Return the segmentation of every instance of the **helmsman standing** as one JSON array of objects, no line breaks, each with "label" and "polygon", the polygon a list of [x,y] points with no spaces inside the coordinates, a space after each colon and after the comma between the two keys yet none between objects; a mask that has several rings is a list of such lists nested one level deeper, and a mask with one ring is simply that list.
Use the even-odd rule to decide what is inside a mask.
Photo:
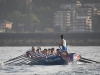
[{"label": "helmsman standing", "polygon": [[66,43],[66,40],[64,39],[64,35],[59,36],[61,37],[61,43],[56,42],[58,45],[62,47],[61,49],[61,53],[64,52],[68,55]]}]

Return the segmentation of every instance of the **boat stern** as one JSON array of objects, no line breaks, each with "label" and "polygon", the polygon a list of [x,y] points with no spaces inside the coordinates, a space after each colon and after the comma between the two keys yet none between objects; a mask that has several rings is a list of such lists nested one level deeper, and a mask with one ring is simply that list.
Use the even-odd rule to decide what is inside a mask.
[{"label": "boat stern", "polygon": [[74,53],[70,53],[70,59],[74,62],[75,61],[77,61],[82,57],[78,54]]}]

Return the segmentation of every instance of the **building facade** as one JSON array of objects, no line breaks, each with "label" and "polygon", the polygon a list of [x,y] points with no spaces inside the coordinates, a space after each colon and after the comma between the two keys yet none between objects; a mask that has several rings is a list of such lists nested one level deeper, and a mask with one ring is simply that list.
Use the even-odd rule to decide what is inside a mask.
[{"label": "building facade", "polygon": [[6,31],[6,27],[8,29],[12,29],[12,24],[14,23],[4,20],[0,20],[0,33],[3,33],[1,32],[5,33]]},{"label": "building facade", "polygon": [[68,31],[69,32],[92,32],[92,19],[95,14],[98,14],[95,12],[97,12],[96,8],[100,7],[96,5],[98,7],[95,7],[95,4],[91,6],[89,4],[85,4],[83,5],[78,1],[77,0],[76,4],[62,4],[60,7],[61,10],[57,11],[54,15],[54,26],[60,26],[61,27],[61,31],[64,32]]}]

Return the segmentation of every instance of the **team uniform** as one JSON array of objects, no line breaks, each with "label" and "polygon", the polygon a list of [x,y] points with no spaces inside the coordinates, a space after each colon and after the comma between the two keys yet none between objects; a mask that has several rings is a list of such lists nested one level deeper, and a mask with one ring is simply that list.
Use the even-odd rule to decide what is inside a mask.
[{"label": "team uniform", "polygon": [[64,40],[63,38],[62,41],[63,45],[61,51],[63,52],[67,51],[66,42],[65,38]]}]

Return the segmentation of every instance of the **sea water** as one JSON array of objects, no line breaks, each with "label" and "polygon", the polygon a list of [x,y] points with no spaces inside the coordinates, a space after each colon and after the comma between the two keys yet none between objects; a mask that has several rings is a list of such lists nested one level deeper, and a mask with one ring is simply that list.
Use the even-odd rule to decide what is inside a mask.
[{"label": "sea water", "polygon": [[[70,63],[67,65],[47,65],[49,66],[41,65],[23,65],[19,66],[9,65],[11,66],[7,65],[9,66],[6,65],[6,66],[2,64],[0,66],[0,75],[100,75],[100,64],[94,63],[87,63],[77,62],[75,63]],[[100,46],[68,46],[68,52],[71,53],[76,53],[81,55],[82,57],[93,60],[98,61],[100,62]],[[8,60],[16,57],[25,53],[26,51],[31,50],[31,46],[27,46],[17,47],[12,46],[12,47],[10,47],[4,46],[0,47],[0,63],[1,63]],[[51,48],[55,46],[42,46],[42,49],[47,48]],[[56,47],[54,48],[58,48],[60,47]]]}]

